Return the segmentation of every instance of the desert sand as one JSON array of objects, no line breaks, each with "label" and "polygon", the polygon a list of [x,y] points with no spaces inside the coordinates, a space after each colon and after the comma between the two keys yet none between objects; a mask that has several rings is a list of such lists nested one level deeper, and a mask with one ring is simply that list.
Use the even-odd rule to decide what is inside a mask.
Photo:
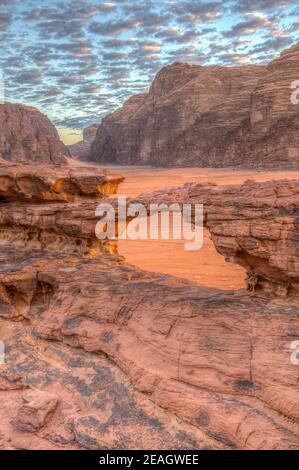
[{"label": "desert sand", "polygon": [[[118,248],[119,254],[123,255],[127,262],[148,271],[169,274],[177,277],[184,278],[196,283],[225,290],[245,288],[245,271],[237,265],[226,262],[222,255],[218,254],[206,230],[205,229],[203,247],[198,251],[189,252],[184,250],[184,241],[170,240],[142,240],[138,241],[122,240],[118,241]],[[169,169],[135,166],[128,167],[116,165],[102,166],[106,169],[124,175],[126,180],[120,185],[119,194],[129,197],[138,195],[143,192],[147,192],[175,186],[180,186],[189,182],[213,182],[219,185],[227,185],[240,184],[249,179],[259,182],[282,179],[299,179],[299,172],[291,171],[283,172],[231,169],[195,168],[187,168]],[[71,165],[78,166],[92,165],[72,160],[70,160]]]}]

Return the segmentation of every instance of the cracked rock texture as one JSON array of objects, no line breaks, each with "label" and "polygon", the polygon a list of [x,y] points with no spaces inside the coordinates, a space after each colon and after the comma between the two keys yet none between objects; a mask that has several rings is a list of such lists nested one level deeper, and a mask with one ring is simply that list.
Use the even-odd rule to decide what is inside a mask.
[{"label": "cracked rock texture", "polygon": [[89,200],[93,200],[116,193],[118,186],[124,179],[122,176],[109,173],[100,169],[93,169],[91,174],[90,168],[85,168],[81,167],[76,169],[66,166],[49,166],[43,165],[42,167],[0,163],[0,199],[10,201],[16,200],[40,202],[61,201],[69,202]]},{"label": "cracked rock texture", "polygon": [[[12,435],[17,428],[19,439],[23,421],[28,424],[31,439],[45,439],[44,445],[53,445],[53,431],[60,436],[57,445],[80,445],[87,448],[186,448],[295,449],[299,446],[298,421],[298,384],[296,367],[290,363],[291,342],[298,337],[298,303],[290,301],[283,304],[278,301],[248,296],[246,292],[227,293],[198,286],[166,276],[142,272],[106,254],[97,259],[47,255],[30,252],[22,254],[14,263],[3,264],[0,271],[1,301],[0,317],[2,340],[10,344],[6,367],[1,369],[3,403],[8,395],[21,404],[10,409]],[[60,395],[59,408],[66,400],[70,409],[54,411],[53,406],[44,426],[35,424],[36,401],[32,400],[24,419],[22,386]],[[43,421],[49,399],[36,399],[40,407]],[[20,446],[13,436],[10,445]],[[71,401],[62,396],[73,393]],[[86,352],[76,354],[77,347]],[[127,397],[127,393],[133,394],[137,399]],[[126,390],[118,382],[127,383]],[[63,364],[66,354],[68,366]]]},{"label": "cracked rock texture", "polygon": [[60,140],[56,129],[46,116],[41,113],[35,108],[17,104],[4,103],[6,104],[0,104],[0,157],[5,160],[25,164],[66,164],[66,157],[70,155],[67,148]]},{"label": "cracked rock texture", "polygon": [[[42,200],[33,198],[29,204],[22,192],[7,191],[0,202],[0,339],[5,345],[5,364],[0,366],[0,448],[8,449],[299,449],[298,368],[291,363],[292,343],[299,335],[299,315],[296,281],[298,273],[296,244],[299,181],[283,181],[259,184],[248,182],[241,186],[219,188],[210,184],[196,185],[143,195],[139,199],[146,204],[163,198],[163,202],[204,202],[206,223],[218,250],[235,262],[246,261],[260,281],[248,290],[229,292],[203,287],[169,276],[145,272],[127,264],[114,250],[96,249],[95,212],[98,201],[93,194],[94,180],[90,181],[90,192],[82,174],[87,199]],[[282,295],[278,287],[284,284],[286,278],[295,282]],[[280,249],[288,261],[284,264],[277,254]],[[264,289],[266,276],[271,289]],[[39,194],[36,188],[31,194]]]},{"label": "cracked rock texture", "polygon": [[103,119],[91,147],[89,159],[98,162],[124,164],[148,164],[156,166],[181,166],[222,167],[237,166],[259,168],[298,168],[299,160],[298,114],[299,106],[291,103],[291,84],[299,77],[299,44],[282,53],[280,58],[273,61],[266,66],[223,67],[219,66],[205,67],[180,63],[175,63],[162,69],[157,75],[148,93],[132,96],[122,107]]}]

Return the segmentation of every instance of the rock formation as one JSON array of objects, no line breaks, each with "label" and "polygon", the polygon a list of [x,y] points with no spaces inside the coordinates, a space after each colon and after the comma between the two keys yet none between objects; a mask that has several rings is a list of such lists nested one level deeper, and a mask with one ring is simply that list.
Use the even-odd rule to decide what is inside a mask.
[{"label": "rock formation", "polygon": [[299,296],[299,259],[298,254],[299,218],[298,210],[299,202],[299,185],[297,180],[281,180],[259,183],[249,180],[242,185],[220,186],[209,184],[187,184],[181,188],[173,188],[167,191],[159,191],[142,195],[131,202],[140,202],[149,208],[151,204],[168,204],[175,203],[179,204],[200,203],[204,205],[204,223],[209,230],[217,251],[225,257],[227,261],[240,264],[246,269],[249,283],[255,282],[254,291],[261,291],[280,296]]},{"label": "rock formation", "polygon": [[271,62],[266,66],[222,67],[205,67],[180,63],[175,63],[162,69],[157,75],[148,93],[132,97],[119,109],[103,119],[91,147],[89,159],[98,162],[124,164],[148,164],[158,166],[183,166],[222,167],[237,166],[261,168],[298,168],[299,160],[299,142],[298,138],[299,120],[299,106],[291,103],[291,84],[299,77],[299,44],[281,54],[280,58]]},{"label": "rock formation", "polygon": [[35,108],[22,105],[5,103],[0,105],[0,158],[9,161],[26,164],[30,163],[35,164],[65,164],[69,151],[60,140],[56,129],[46,116],[41,113]]},{"label": "rock formation", "polygon": [[86,168],[82,167],[73,169],[69,167],[59,166],[45,166],[40,167],[6,164],[2,165],[0,161],[0,199],[12,201],[13,200],[42,201],[64,201],[69,202],[92,199],[116,194],[118,186],[124,178],[120,176],[94,168],[91,173],[90,168]]},{"label": "rock formation", "polygon": [[69,145],[68,148],[72,157],[77,158],[81,160],[88,160],[88,158],[91,146],[96,136],[97,131],[99,127],[100,126],[96,124],[92,124],[83,130],[83,140],[75,144]]},{"label": "rock formation", "polygon": [[[164,201],[205,202],[205,220],[218,250],[233,261],[246,263],[255,289],[227,293],[163,275],[144,272],[126,264],[113,250],[107,250],[95,236],[95,209],[98,202],[94,195],[94,180],[90,181],[91,189],[86,188],[88,181],[83,174],[84,196],[76,200],[66,197],[44,202],[33,195],[41,192],[36,183],[29,205],[22,191],[3,191],[0,204],[1,238],[0,271],[0,322],[1,340],[6,346],[6,363],[0,367],[0,444],[3,449],[235,449],[299,449],[298,369],[291,362],[292,342],[299,337],[299,314],[296,284],[299,274],[295,248],[298,235],[299,182],[247,183],[240,187],[219,188],[212,185],[194,185],[139,197],[142,202],[159,201],[162,193]],[[281,298],[279,286],[287,282],[291,284]],[[266,277],[272,289],[263,289]],[[64,178],[74,182],[74,176],[69,173]]]},{"label": "rock formation", "polygon": [[[97,222],[95,212],[99,199],[116,193],[119,184],[123,181],[123,177],[94,169],[91,174],[89,169],[82,168],[74,169],[53,166],[38,168],[34,166],[23,167],[19,165],[0,166],[0,205],[3,201],[0,212],[0,245],[11,243],[21,248],[25,246],[30,249],[40,249],[84,253],[93,253],[102,249],[100,242],[95,236],[95,226]],[[112,249],[113,244],[105,243],[105,248]]]}]

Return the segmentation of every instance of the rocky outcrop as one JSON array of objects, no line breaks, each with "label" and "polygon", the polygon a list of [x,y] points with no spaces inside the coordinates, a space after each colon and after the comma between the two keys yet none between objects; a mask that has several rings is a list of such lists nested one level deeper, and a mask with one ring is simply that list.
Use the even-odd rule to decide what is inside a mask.
[{"label": "rocky outcrop", "polygon": [[69,151],[60,140],[57,132],[54,126],[45,115],[41,113],[35,108],[17,104],[4,103],[6,104],[0,104],[0,157],[4,160],[26,164],[30,163],[35,164],[66,164],[66,156],[69,156]]},{"label": "rocky outcrop", "polygon": [[237,166],[261,168],[298,168],[299,161],[298,118],[299,105],[291,104],[291,84],[299,77],[299,45],[296,45],[267,66],[221,67],[206,67],[176,63],[162,69],[157,75],[148,93],[134,97],[127,101],[123,107],[103,119],[91,148],[89,159],[93,161],[122,164],[148,164],[158,166],[181,166],[222,167]]},{"label": "rocky outcrop", "polygon": [[82,168],[74,169],[67,167],[48,167],[38,168],[34,166],[23,167],[19,165],[0,167],[0,245],[6,245],[10,243],[21,248],[39,249],[80,253],[96,253],[104,248],[114,251],[114,244],[108,241],[100,242],[95,235],[95,227],[97,222],[95,212],[99,199],[107,197],[116,193],[118,186],[123,180],[122,176],[110,174],[101,170],[93,169],[92,174],[89,169]]},{"label": "rocky outcrop", "polygon": [[[224,448],[225,445],[213,438],[209,438],[203,431],[182,421],[173,414],[155,404],[145,394],[138,392],[121,369],[103,354],[88,353],[81,348],[73,347],[58,341],[49,341],[33,333],[32,326],[26,321],[10,321],[0,318],[1,340],[7,345],[6,364],[0,368],[0,394],[1,400],[0,419],[0,449],[43,449],[56,450],[73,449],[77,450],[120,449],[185,449]],[[44,284],[43,289],[34,299],[37,311],[40,297],[42,306],[44,296],[51,295]],[[75,259],[64,260],[66,269],[74,268],[76,262],[83,260]],[[46,267],[48,261],[44,254],[38,254]],[[64,273],[65,280],[72,275]],[[88,286],[92,285],[91,280],[86,279]],[[105,269],[109,269],[110,264],[105,264]]]},{"label": "rocky outcrop", "polygon": [[180,188],[173,188],[167,191],[159,191],[142,195],[130,202],[140,202],[150,209],[150,204],[204,204],[204,222],[209,231],[217,251],[225,257],[227,261],[240,264],[246,269],[249,289],[256,292],[263,291],[273,295],[288,297],[293,295],[299,297],[299,260],[298,255],[299,219],[299,180],[285,180],[271,181],[263,183],[248,180],[242,185],[220,186],[209,184],[188,184]]},{"label": "rocky outcrop", "polygon": [[122,176],[109,173],[99,169],[93,169],[91,174],[90,169],[82,167],[75,169],[70,168],[66,166],[45,166],[41,167],[14,165],[0,165],[0,200],[12,201],[15,200],[40,202],[59,201],[63,201],[68,202],[90,200],[114,194],[116,194],[118,186],[124,179]]},{"label": "rocky outcrop", "polygon": [[[10,326],[11,320],[18,320],[2,338],[10,344],[6,367],[0,372],[8,388],[13,384],[26,387],[33,383],[38,389],[49,392],[60,390],[61,395],[76,390],[70,402],[70,410],[59,414],[59,428],[55,415],[50,419],[44,432],[39,427],[37,437],[53,442],[53,434],[72,436],[65,440],[57,440],[56,445],[80,444],[88,448],[168,448],[192,448],[291,449],[299,446],[297,368],[290,362],[292,342],[298,338],[298,304],[290,302],[283,304],[249,296],[245,293],[226,293],[193,285],[167,276],[144,273],[104,255],[99,259],[55,257],[31,252],[9,266],[4,264],[0,272],[2,324]],[[15,354],[14,342],[19,337],[20,325],[24,325],[21,338],[27,345],[24,352]],[[66,345],[86,351],[69,355]],[[66,361],[71,367],[67,374],[57,366]],[[135,391],[135,401],[127,396],[127,389]],[[126,383],[125,389],[116,383]],[[34,357],[26,357],[33,351]]]},{"label": "rocky outcrop", "polygon": [[[95,236],[97,199],[93,195],[87,200],[25,203],[21,192],[18,199],[9,191],[0,204],[2,248],[0,252],[0,322],[1,340],[6,346],[6,364],[0,368],[0,443],[2,448],[27,449],[297,449],[299,445],[299,421],[297,367],[291,362],[292,346],[299,336],[299,313],[296,286],[299,270],[296,262],[297,216],[299,201],[299,181],[265,183],[248,182],[241,186],[188,185],[182,188],[144,195],[137,199],[147,205],[151,202],[200,202],[205,204],[205,222],[219,251],[233,261],[249,267],[258,280],[251,291],[228,292],[199,286],[170,276],[145,272],[127,264],[113,250],[78,249],[80,243],[87,248],[99,241]],[[287,280],[291,284],[281,297],[280,287]],[[22,230],[28,237],[13,236],[14,230]],[[58,235],[64,237],[64,243],[57,243]],[[50,247],[50,235],[56,240]]]},{"label": "rocky outcrop", "polygon": [[91,146],[96,136],[99,125],[97,124],[92,124],[83,130],[83,140],[75,144],[69,145],[68,148],[72,157],[81,160],[88,160],[88,158]]}]

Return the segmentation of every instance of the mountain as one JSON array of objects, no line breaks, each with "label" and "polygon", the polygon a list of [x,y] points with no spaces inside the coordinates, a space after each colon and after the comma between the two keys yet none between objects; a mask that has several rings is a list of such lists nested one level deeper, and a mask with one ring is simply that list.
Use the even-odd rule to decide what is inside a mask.
[{"label": "mountain", "polygon": [[71,154],[74,158],[77,158],[83,160],[88,160],[88,157],[90,150],[91,145],[96,136],[98,128],[99,128],[99,124],[92,124],[83,130],[83,140],[75,144],[69,145],[68,147]]},{"label": "mountain", "polygon": [[119,109],[105,117],[99,126],[88,156],[88,160],[104,163],[131,164],[145,164],[168,167],[177,166],[223,167],[236,166],[263,168],[298,168],[299,158],[299,106],[291,103],[292,83],[299,78],[299,43],[265,66],[251,66],[233,67],[211,66],[206,67],[181,63],[175,63],[162,69],[157,75],[147,93],[133,96]]},{"label": "mountain", "polygon": [[4,103],[6,104],[0,104],[0,158],[9,161],[27,164],[62,164],[66,163],[66,156],[69,156],[69,152],[66,146],[60,140],[56,129],[49,119],[35,108],[17,104]]}]

